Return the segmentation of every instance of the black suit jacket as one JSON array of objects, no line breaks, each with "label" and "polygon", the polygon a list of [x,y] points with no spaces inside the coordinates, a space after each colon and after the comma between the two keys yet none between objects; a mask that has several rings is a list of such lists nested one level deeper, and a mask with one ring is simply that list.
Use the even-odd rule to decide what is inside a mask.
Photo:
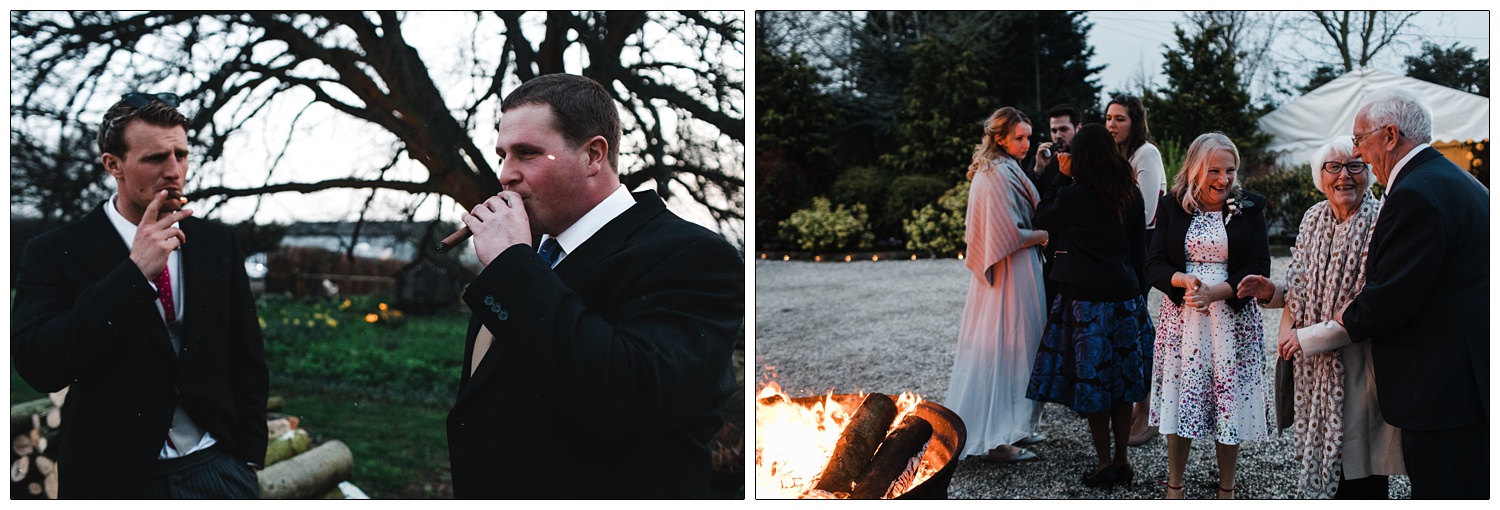
[{"label": "black suit jacket", "polygon": [[464,299],[474,312],[466,342],[464,367],[469,368],[476,334],[482,323],[496,336],[494,342],[472,375],[465,374],[447,424],[454,491],[457,498],[579,499],[584,498],[707,498],[710,493],[710,441],[723,424],[719,408],[735,387],[730,361],[744,313],[744,262],[736,250],[719,236],[670,213],[655,192],[635,193],[636,204],[611,221],[552,269],[527,245],[513,245],[491,262],[465,291]]},{"label": "black suit jacket", "polygon": [[192,217],[179,223],[188,240],[181,248],[184,295],[181,352],[174,355],[164,321],[155,306],[158,294],[129,257],[128,249],[101,208],[112,206],[107,202],[80,220],[44,234],[27,243],[18,270],[12,321],[12,356],[16,370],[36,390],[52,392],[68,387],[58,451],[60,498],[143,498],[147,471],[154,466],[178,404],[234,458],[258,465],[264,461],[267,438],[265,411],[268,380],[260,329],[242,258],[230,228]]},{"label": "black suit jacket", "polygon": [[1426,148],[1413,157],[1388,189],[1371,238],[1366,263],[1366,285],[1345,311],[1342,319],[1353,341],[1370,341],[1382,415],[1390,424],[1409,430],[1438,430],[1484,423],[1488,416],[1489,362],[1489,194],[1476,179],[1446,159],[1436,149]]},{"label": "black suit jacket", "polygon": [[[1161,291],[1175,303],[1181,306],[1186,289],[1171,286],[1171,277],[1176,272],[1185,272],[1186,264],[1185,237],[1192,218],[1173,195],[1169,194],[1159,201],[1156,216],[1156,226],[1149,250],[1147,264],[1147,278],[1151,285]],[[1251,204],[1231,219],[1225,229],[1229,240],[1228,283],[1236,289],[1243,278],[1251,274],[1270,276],[1269,244],[1264,214],[1265,198],[1247,191],[1242,194],[1245,201]],[[1251,298],[1231,298],[1225,301],[1237,310],[1242,308]]]},{"label": "black suit jacket", "polygon": [[1074,184],[1071,179],[1059,173],[1047,184],[1033,218],[1035,227],[1049,231],[1049,246],[1055,250],[1052,267],[1046,277],[1061,284],[1061,292],[1065,297],[1095,301],[1121,301],[1144,295],[1150,289],[1145,277],[1146,243],[1144,213],[1144,202],[1138,189],[1133,189],[1131,200],[1125,207],[1123,222],[1110,207],[1101,200],[1095,187],[1084,184]]}]

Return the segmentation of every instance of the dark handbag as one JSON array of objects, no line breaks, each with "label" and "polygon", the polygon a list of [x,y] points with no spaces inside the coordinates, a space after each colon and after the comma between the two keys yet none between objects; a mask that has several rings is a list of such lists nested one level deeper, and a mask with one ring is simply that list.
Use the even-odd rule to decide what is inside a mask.
[{"label": "dark handbag", "polygon": [[1282,359],[1278,357],[1275,372],[1274,404],[1277,421],[1277,431],[1283,431],[1292,425],[1295,418],[1294,413],[1295,389],[1293,373],[1295,369],[1293,360]]}]

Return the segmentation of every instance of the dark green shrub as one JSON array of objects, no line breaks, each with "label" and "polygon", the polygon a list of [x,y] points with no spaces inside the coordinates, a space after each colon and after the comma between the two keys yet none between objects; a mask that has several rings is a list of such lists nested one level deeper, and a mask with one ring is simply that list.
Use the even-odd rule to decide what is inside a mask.
[{"label": "dark green shrub", "polygon": [[908,239],[905,247],[911,250],[925,250],[932,254],[954,254],[965,247],[966,213],[970,185],[970,181],[965,180],[948,190],[933,204],[926,205],[912,213],[909,218],[903,221],[903,227]]},{"label": "dark green shrub", "polygon": [[853,247],[867,249],[873,244],[874,236],[869,227],[868,215],[864,205],[857,203],[847,209],[842,203],[835,210],[827,197],[814,197],[812,207],[796,211],[786,220],[780,223],[780,234],[783,240],[790,242],[800,250],[819,251],[838,250]]},{"label": "dark green shrub", "polygon": [[1243,179],[1241,186],[1245,189],[1265,196],[1267,202],[1265,210],[1268,234],[1274,243],[1290,245],[1294,242],[1302,218],[1307,209],[1326,198],[1322,193],[1317,190],[1310,173],[1310,165],[1302,164],[1285,171],[1274,171],[1267,174]]},{"label": "dark green shrub", "polygon": [[885,219],[892,225],[900,225],[903,219],[910,217],[913,212],[933,203],[953,185],[952,181],[930,175],[904,175],[894,179],[891,183],[885,209]]}]

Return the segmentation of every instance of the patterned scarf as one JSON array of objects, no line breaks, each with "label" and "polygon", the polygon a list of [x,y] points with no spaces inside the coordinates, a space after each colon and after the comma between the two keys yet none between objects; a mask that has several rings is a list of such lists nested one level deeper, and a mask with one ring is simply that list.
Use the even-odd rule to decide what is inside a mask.
[{"label": "patterned scarf", "polygon": [[[1335,314],[1358,294],[1365,282],[1364,264],[1373,227],[1380,205],[1367,190],[1358,209],[1347,221],[1342,230],[1328,201],[1320,202],[1309,209],[1301,224],[1288,273],[1287,307],[1296,329],[1333,319]],[[1344,368],[1339,350],[1306,357],[1300,352],[1294,356],[1295,399],[1295,457],[1302,465],[1298,484],[1304,498],[1331,499],[1338,487],[1342,472],[1341,456],[1343,431]]]}]

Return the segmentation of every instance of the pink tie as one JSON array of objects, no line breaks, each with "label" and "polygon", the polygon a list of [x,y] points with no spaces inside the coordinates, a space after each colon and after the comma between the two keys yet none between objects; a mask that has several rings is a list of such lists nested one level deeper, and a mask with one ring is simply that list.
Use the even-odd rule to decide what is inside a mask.
[{"label": "pink tie", "polygon": [[155,281],[155,283],[159,290],[159,300],[163,307],[165,318],[165,322],[170,323],[176,320],[175,310],[169,271],[165,266],[162,272]]}]

